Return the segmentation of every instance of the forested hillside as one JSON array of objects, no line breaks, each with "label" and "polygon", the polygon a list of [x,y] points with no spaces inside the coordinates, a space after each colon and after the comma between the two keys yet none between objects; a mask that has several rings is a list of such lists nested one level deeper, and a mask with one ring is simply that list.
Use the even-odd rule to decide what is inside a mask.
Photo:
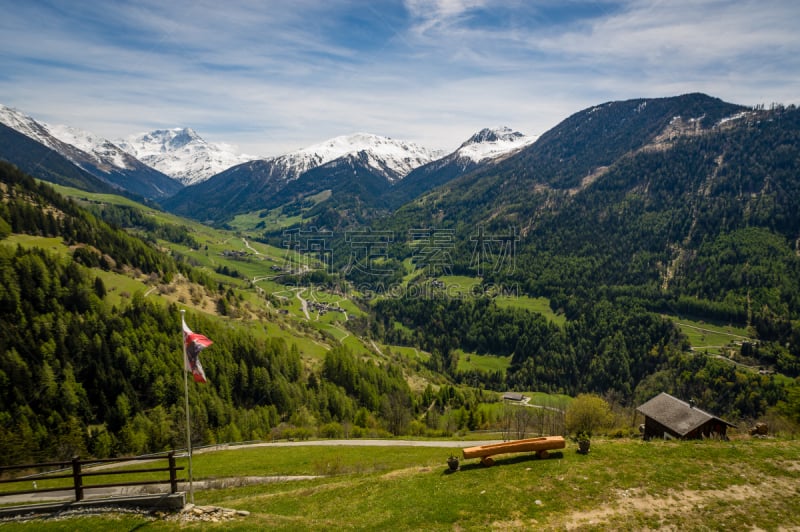
[{"label": "forested hillside", "polygon": [[[800,296],[800,260],[798,253],[800,198],[800,111],[795,107],[745,110],[702,95],[689,95],[679,98],[614,102],[582,111],[541,137],[533,146],[488,172],[466,175],[409,204],[378,226],[398,236],[390,256],[400,261],[415,254],[412,229],[424,220],[453,236],[448,252],[450,272],[480,277],[487,286],[512,286],[529,295],[549,297],[561,310],[606,300],[621,308],[639,307],[653,312],[687,316],[750,327],[761,342],[756,351],[792,377],[800,374]],[[476,262],[478,241],[493,236],[505,238],[506,253],[514,258],[501,268]]]},{"label": "forested hillside", "polygon": [[[485,386],[551,390],[573,394],[584,391],[615,394],[623,402],[639,403],[661,390],[699,400],[707,408],[733,416],[757,416],[786,397],[769,373],[773,370],[796,379],[800,372],[800,261],[797,242],[800,235],[800,111],[795,108],[747,109],[698,94],[675,98],[613,102],[576,113],[523,152],[491,169],[461,177],[410,203],[376,225],[397,237],[383,266],[394,265],[405,273],[404,259],[422,260],[416,283],[437,283],[435,276],[450,273],[478,278],[484,294],[499,290],[548,298],[553,311],[564,314],[567,323],[560,329],[536,314],[499,308],[420,289],[421,297],[381,301],[373,306],[374,333],[388,341],[432,350],[431,364],[462,381]],[[753,338],[715,358],[693,355],[671,320],[679,316],[737,325],[750,331]],[[458,351],[512,356],[512,365],[504,374],[456,371]],[[447,261],[431,264],[413,237],[424,219],[440,235]],[[730,351],[745,358],[745,366],[725,361]]]},{"label": "forested hillside", "polygon": [[[686,340],[671,321],[636,306],[621,305],[606,301],[567,303],[569,319],[562,328],[549,322],[540,314],[521,309],[505,309],[488,300],[440,297],[406,298],[380,300],[375,306],[373,331],[388,343],[419,346],[433,353],[429,364],[433,369],[447,373],[461,383],[497,389],[541,390],[572,395],[593,392],[611,397],[620,404],[638,404],[665,390],[683,397],[694,397],[706,407],[734,418],[755,418],[785,398],[785,391],[773,378],[718,358],[688,353]],[[512,357],[511,366],[505,374],[456,371],[459,350]]]},{"label": "forested hillside", "polygon": [[[136,293],[121,307],[105,302],[108,290],[98,273],[102,270],[124,272],[134,268],[168,282],[172,276],[185,276],[214,290],[220,289],[208,277],[118,229],[113,228],[11,166],[2,163],[0,173],[3,201],[0,205],[0,238],[7,238],[11,233],[58,237],[71,246],[67,256],[32,247],[0,245],[0,463],[18,463],[47,458],[138,453],[181,447],[185,433],[180,320],[178,308]],[[283,421],[300,431],[331,421],[361,421],[360,430],[399,429],[407,423],[415,403],[400,371],[341,360],[354,357],[344,348],[331,351],[321,375],[312,377],[304,368],[296,348],[278,339],[258,339],[243,326],[230,327],[191,311],[186,318],[194,329],[213,339],[214,344],[202,357],[210,384],[192,387],[192,424],[197,443],[265,438]],[[403,417],[391,412],[391,404],[404,404]]]}]

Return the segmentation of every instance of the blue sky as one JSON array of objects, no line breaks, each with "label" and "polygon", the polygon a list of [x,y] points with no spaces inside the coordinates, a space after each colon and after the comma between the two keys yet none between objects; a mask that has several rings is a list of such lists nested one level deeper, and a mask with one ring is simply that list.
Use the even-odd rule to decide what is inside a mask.
[{"label": "blue sky", "polygon": [[365,132],[418,142],[431,148],[452,150],[480,128],[506,125],[527,134],[541,134],[576,111],[605,101],[703,92],[739,104],[800,103],[800,3],[795,0],[635,0],[608,1],[536,0],[278,0],[175,0],[95,1],[73,0],[0,0],[0,102],[48,123],[75,126],[112,139],[159,128],[192,127],[208,141],[236,144],[242,152],[263,156],[280,154],[344,134]]}]

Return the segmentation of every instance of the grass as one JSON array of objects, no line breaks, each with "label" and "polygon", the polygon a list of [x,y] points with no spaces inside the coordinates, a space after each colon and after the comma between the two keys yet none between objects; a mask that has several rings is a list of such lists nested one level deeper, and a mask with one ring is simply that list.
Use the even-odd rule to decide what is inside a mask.
[{"label": "grass", "polygon": [[731,345],[735,342],[740,342],[744,340],[750,339],[747,329],[730,325],[720,325],[706,322],[699,320],[693,320],[680,317],[670,316],[670,317],[687,337],[694,350],[710,350],[717,351],[722,347]]},{"label": "grass", "polygon": [[430,353],[418,349],[414,347],[392,345],[388,347],[391,351],[400,355],[411,361],[426,362],[430,359]]},{"label": "grass", "polygon": [[287,227],[301,223],[303,220],[303,214],[309,211],[313,206],[330,198],[331,194],[331,190],[326,190],[307,197],[303,200],[306,205],[300,209],[298,214],[287,216],[284,212],[283,206],[268,210],[260,210],[235,216],[233,220],[227,223],[228,225],[239,231],[256,232],[263,231],[264,226],[273,229]]},{"label": "grass", "polygon": [[505,356],[483,355],[472,353],[466,353],[460,350],[457,350],[459,357],[457,370],[460,371],[479,370],[487,372],[494,372],[499,371],[504,373],[511,364],[511,355]]},{"label": "grass", "polygon": [[62,255],[66,256],[69,252],[69,248],[64,243],[60,237],[45,237],[23,234],[11,234],[2,241],[3,245],[8,245],[16,247],[18,245],[24,248],[32,248],[37,247],[58,255]]},{"label": "grass", "polygon": [[444,283],[446,292],[448,295],[453,297],[466,296],[472,295],[475,289],[480,285],[481,279],[475,277],[450,275],[452,276],[440,276],[436,279]]},{"label": "grass", "polygon": [[550,308],[550,300],[545,297],[533,297],[518,295],[500,295],[495,298],[498,307],[505,308],[519,308],[542,314],[550,321],[561,327],[566,323],[566,317],[562,314],[557,314]]},{"label": "grass", "polygon": [[195,479],[253,475],[324,475],[317,479],[195,491],[195,502],[250,511],[250,516],[218,524],[180,524],[152,518],[110,515],[0,525],[22,530],[96,530],[145,528],[156,530],[215,528],[229,530],[277,529],[282,530],[447,530],[528,529],[561,530],[567,528],[594,530],[655,528],[697,529],[792,528],[800,524],[800,442],[781,439],[683,442],[643,442],[636,440],[593,440],[590,454],[578,455],[570,442],[564,452],[543,460],[527,455],[498,455],[496,467],[484,468],[476,460],[462,461],[460,472],[448,473],[445,461],[452,449],[437,447],[417,447],[267,446],[194,455]]}]

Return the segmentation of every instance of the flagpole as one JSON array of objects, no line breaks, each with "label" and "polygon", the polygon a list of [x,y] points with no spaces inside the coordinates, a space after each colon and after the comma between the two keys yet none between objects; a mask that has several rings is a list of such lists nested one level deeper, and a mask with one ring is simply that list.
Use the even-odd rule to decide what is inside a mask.
[{"label": "flagpole", "polygon": [[185,323],[185,309],[181,309],[181,333],[183,353],[183,367],[185,399],[186,423],[186,436],[188,457],[190,503],[194,504],[193,482],[192,457],[191,434],[188,386],[188,372],[185,366],[187,358],[186,349],[186,342],[184,338],[183,324]]}]

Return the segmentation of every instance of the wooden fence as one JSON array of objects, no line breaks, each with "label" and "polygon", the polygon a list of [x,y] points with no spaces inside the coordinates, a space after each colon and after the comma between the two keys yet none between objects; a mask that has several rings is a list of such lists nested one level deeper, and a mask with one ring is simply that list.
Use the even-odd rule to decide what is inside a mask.
[{"label": "wooden fence", "polygon": [[[69,461],[4,466],[0,467],[0,477],[5,477],[9,473],[16,471],[40,471],[49,467],[53,470],[8,479],[0,478],[0,484],[20,483],[25,482],[34,484],[39,481],[72,478],[72,486],[48,487],[14,491],[0,491],[0,497],[4,496],[74,490],[75,501],[82,501],[84,497],[84,490],[88,489],[165,484],[170,484],[170,493],[175,494],[178,490],[178,482],[185,482],[185,479],[177,479],[177,472],[185,468],[176,466],[175,454],[173,450],[166,455],[88,460],[80,460],[78,456]],[[128,475],[140,473],[156,473],[159,472],[169,472],[169,478],[164,480],[146,480],[96,484],[85,484],[84,479],[104,476],[123,475]],[[118,463],[134,461],[157,461],[167,459],[167,467],[158,467],[118,470],[97,470],[96,466],[103,464]]]}]

